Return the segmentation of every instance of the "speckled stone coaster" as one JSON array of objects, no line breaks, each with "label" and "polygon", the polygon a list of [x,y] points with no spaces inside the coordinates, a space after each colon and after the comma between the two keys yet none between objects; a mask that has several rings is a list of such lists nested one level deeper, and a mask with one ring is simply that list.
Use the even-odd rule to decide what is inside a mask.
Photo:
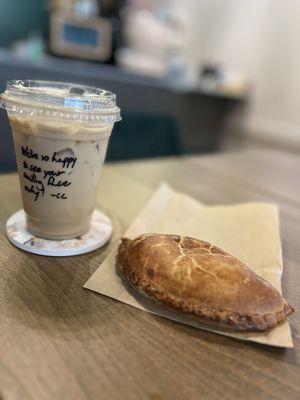
[{"label": "speckled stone coaster", "polygon": [[37,237],[30,233],[26,227],[25,214],[24,210],[19,210],[8,219],[6,226],[6,230],[7,236],[11,243],[17,247],[28,252],[40,255],[53,256],[57,257],[79,255],[93,251],[105,245],[110,239],[113,229],[111,220],[103,213],[98,210],[95,210],[92,215],[90,230],[85,234],[77,238],[65,240],[49,240]]}]

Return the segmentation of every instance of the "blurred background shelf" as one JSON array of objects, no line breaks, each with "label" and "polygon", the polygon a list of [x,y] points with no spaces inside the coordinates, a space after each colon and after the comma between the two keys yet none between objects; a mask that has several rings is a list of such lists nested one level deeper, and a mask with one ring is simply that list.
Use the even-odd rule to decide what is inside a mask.
[{"label": "blurred background shelf", "polygon": [[[300,116],[298,105],[300,100],[299,55],[297,51],[300,31],[300,4],[291,0],[284,2],[270,2],[234,0],[223,2],[203,0],[0,0],[0,86],[2,90],[7,79],[32,78],[73,81],[103,87],[116,93],[123,113],[123,121],[114,128],[109,149],[108,160],[130,159],[218,151],[228,151],[255,148],[273,148],[300,153]],[[0,170],[15,169],[11,137],[5,113],[0,110]]]},{"label": "blurred background shelf", "polygon": [[[177,84],[163,78],[154,78],[129,72],[112,65],[106,65],[90,62],[47,56],[37,61],[32,61],[18,58],[8,50],[0,49],[0,90],[3,91],[7,80],[14,79],[41,79],[78,82],[104,88],[117,93],[118,103],[122,109],[123,121],[114,127],[107,159],[114,160],[164,156],[177,154],[192,153],[217,150],[225,130],[227,121],[232,113],[244,105],[246,97],[203,88],[199,85]],[[1,109],[0,120],[0,166],[1,170],[10,170],[15,169],[12,140],[9,129],[7,118],[5,114]]]}]

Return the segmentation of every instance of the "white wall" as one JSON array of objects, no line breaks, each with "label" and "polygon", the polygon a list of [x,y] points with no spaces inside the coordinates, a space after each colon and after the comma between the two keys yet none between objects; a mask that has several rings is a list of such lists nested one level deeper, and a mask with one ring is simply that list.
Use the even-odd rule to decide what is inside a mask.
[{"label": "white wall", "polygon": [[189,0],[191,15],[193,21],[191,35],[190,56],[196,64],[206,61],[214,61],[246,74],[253,83],[247,115],[243,120],[241,129],[247,134],[254,135],[262,135],[286,139],[300,142],[300,0]]}]

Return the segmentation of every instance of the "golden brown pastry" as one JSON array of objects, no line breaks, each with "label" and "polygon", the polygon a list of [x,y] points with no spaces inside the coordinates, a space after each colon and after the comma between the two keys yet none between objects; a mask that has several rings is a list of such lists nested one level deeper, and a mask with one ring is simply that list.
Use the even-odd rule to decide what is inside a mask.
[{"label": "golden brown pastry", "polygon": [[174,235],[150,234],[144,234],[133,240],[123,238],[118,251],[118,262],[119,268],[132,286],[140,292],[170,309],[195,317],[202,322],[221,325],[233,328],[246,330],[250,329],[267,330],[284,320],[292,313],[293,309],[275,288],[236,258],[215,246],[206,242],[189,237]]}]

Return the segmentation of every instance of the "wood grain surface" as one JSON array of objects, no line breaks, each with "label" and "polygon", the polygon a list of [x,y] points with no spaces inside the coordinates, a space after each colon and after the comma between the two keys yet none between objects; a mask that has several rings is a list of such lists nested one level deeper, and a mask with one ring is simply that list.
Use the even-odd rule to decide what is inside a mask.
[{"label": "wood grain surface", "polygon": [[[113,240],[105,248],[86,255],[63,258],[51,258],[29,254],[15,248],[7,240],[4,233],[7,218],[22,206],[17,176],[13,174],[0,176],[1,197],[0,210],[0,400],[97,399],[161,400],[174,399],[300,399],[300,351],[299,328],[300,306],[300,188],[299,183],[300,157],[277,152],[248,151],[244,153],[111,164],[104,167],[99,197],[98,206],[111,216],[115,229]],[[251,201],[271,201],[279,204],[284,263],[283,292],[296,310],[290,319],[295,348],[286,350],[242,342],[175,323],[135,309],[82,288],[83,284],[95,270],[124,231],[162,180],[166,181],[177,190],[183,191],[208,204],[226,204]],[[140,184],[139,197],[135,196],[136,184]]]}]

